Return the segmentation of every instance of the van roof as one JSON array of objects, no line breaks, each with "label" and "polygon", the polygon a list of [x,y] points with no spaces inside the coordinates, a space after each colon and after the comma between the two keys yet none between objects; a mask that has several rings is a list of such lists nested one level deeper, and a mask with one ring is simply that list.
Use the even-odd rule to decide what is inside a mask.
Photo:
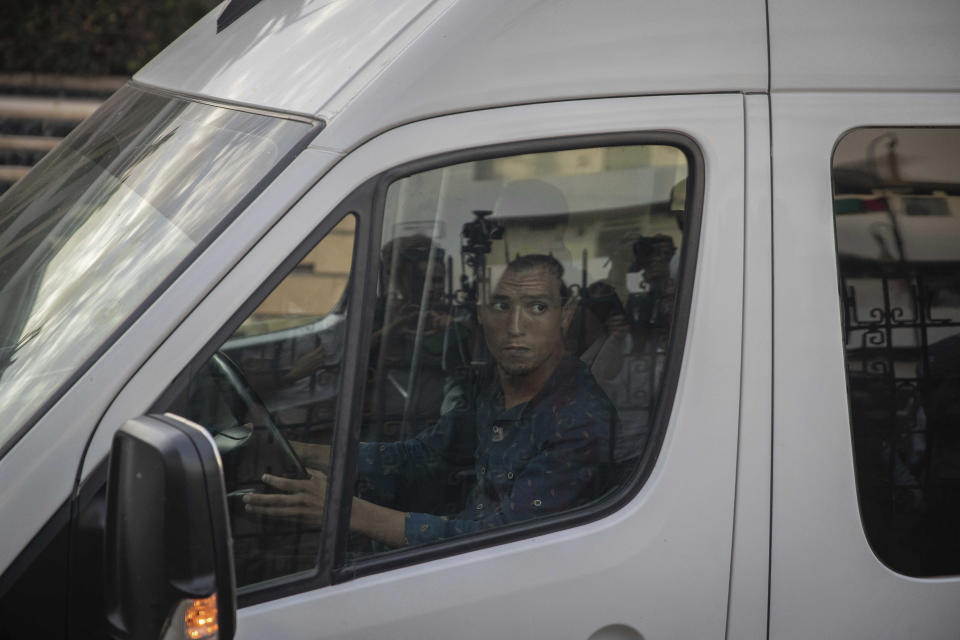
[{"label": "van roof", "polygon": [[764,90],[767,84],[765,19],[762,0],[703,1],[687,0],[651,3],[632,0],[541,1],[535,0],[273,0],[260,3],[217,35],[215,22],[222,8],[214,10],[171,45],[134,77],[139,82],[197,95],[331,119],[362,94],[375,93],[379,101],[409,118],[490,106],[587,97],[715,91]]},{"label": "van roof", "polygon": [[[259,3],[218,35],[215,24],[224,4],[196,24],[135,76],[137,82],[198,96],[334,121],[349,103],[362,102],[383,120],[379,128],[430,116],[492,106],[594,97],[687,93],[839,89],[878,90],[960,90],[960,4],[955,0],[846,0],[662,0],[658,1],[618,0],[274,0]],[[768,4],[771,51],[768,65]]]}]

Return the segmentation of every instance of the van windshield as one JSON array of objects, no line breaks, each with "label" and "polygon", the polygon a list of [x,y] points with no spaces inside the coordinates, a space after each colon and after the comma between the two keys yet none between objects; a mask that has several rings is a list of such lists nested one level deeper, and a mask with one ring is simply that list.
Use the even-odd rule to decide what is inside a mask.
[{"label": "van windshield", "polygon": [[0,449],[2,453],[118,333],[167,279],[311,128],[311,124],[203,104],[152,92],[128,84],[0,198]]}]

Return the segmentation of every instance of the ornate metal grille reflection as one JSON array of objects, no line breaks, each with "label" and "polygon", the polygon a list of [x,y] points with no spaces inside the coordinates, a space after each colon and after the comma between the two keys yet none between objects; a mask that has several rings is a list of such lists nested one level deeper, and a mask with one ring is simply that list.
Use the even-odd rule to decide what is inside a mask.
[{"label": "ornate metal grille reflection", "polygon": [[942,573],[944,558],[934,550],[955,547],[957,518],[954,514],[960,495],[960,368],[960,269],[956,263],[886,262],[840,258],[845,345],[853,435],[862,512],[868,537],[880,556],[897,569],[908,569],[914,576]]}]

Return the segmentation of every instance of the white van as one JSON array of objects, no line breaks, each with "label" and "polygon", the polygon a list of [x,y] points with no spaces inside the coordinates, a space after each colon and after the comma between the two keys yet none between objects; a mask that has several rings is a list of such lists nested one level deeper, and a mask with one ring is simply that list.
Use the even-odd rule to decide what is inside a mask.
[{"label": "white van", "polygon": [[216,9],[165,50],[0,200],[0,639],[43,638],[647,638],[957,638],[960,626],[960,6],[955,0],[767,0],[642,2],[622,0],[233,0]]}]

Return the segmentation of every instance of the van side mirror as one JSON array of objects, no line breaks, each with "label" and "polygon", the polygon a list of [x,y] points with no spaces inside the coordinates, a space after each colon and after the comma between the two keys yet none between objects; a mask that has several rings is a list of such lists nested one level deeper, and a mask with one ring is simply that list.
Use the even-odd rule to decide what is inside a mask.
[{"label": "van side mirror", "polygon": [[235,581],[233,570],[232,544],[221,463],[215,444],[204,429],[175,415],[147,415],[128,421],[114,436],[109,462],[105,543],[106,614],[113,638],[153,640],[173,638],[214,638],[232,640],[236,625]]}]

